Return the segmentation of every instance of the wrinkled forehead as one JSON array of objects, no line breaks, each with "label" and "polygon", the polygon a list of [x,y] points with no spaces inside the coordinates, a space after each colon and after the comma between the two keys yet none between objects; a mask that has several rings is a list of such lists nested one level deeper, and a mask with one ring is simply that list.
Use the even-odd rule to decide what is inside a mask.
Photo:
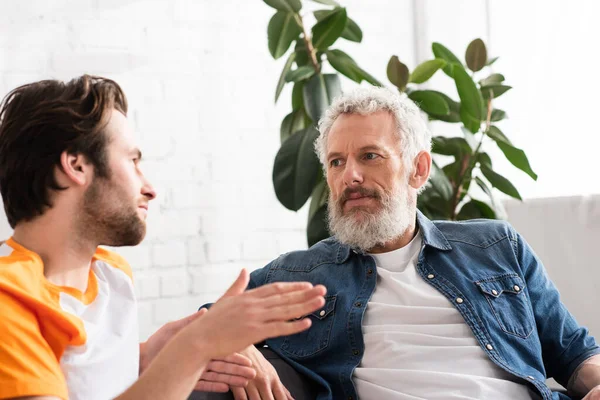
[{"label": "wrinkled forehead", "polygon": [[340,146],[344,146],[351,143],[363,146],[373,144],[397,145],[400,139],[397,133],[396,121],[392,114],[387,111],[378,111],[378,112],[366,115],[355,113],[343,113],[334,121],[328,135],[327,146],[327,150]]}]

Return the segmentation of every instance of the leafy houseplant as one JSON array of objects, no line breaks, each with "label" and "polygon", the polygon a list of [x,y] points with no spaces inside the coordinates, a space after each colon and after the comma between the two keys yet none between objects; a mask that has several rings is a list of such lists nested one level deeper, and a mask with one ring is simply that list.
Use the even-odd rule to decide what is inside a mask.
[{"label": "leafy houseplant", "polygon": [[[262,0],[276,10],[268,25],[268,45],[271,55],[276,59],[283,57],[291,49],[276,86],[275,101],[279,98],[285,83],[293,84],[291,99],[292,111],[282,120],[280,132],[281,146],[275,158],[273,170],[273,182],[277,199],[288,209],[297,211],[311,198],[306,235],[309,246],[329,236],[326,224],[328,190],[319,161],[313,149],[313,143],[318,135],[315,125],[335,97],[341,93],[339,72],[357,83],[364,81],[381,87],[380,82],[361,68],[348,54],[332,47],[340,38],[356,42],[362,42],[362,31],[355,21],[348,18],[346,9],[333,0],[311,0],[330,7],[313,12],[316,22],[309,34],[301,13],[303,3],[299,0]],[[454,161],[442,167],[435,163],[430,184],[419,197],[419,208],[432,219],[463,219],[479,217],[496,218],[502,208],[495,199],[490,186],[519,199],[519,193],[508,180],[494,171],[489,155],[481,149],[485,137],[493,139],[512,163],[536,179],[522,150],[516,148],[493,123],[507,117],[503,111],[492,107],[492,101],[511,88],[503,84],[504,78],[501,74],[492,74],[476,83],[456,56],[439,43],[433,43],[434,59],[422,63],[412,72],[395,56],[390,59],[387,70],[389,80],[402,92],[406,93],[433,120],[462,124],[464,137],[434,137],[433,153],[454,157]],[[416,85],[424,83],[440,69],[454,80],[459,94],[460,102],[455,101],[443,93],[431,90],[418,90]],[[485,45],[478,39],[470,44],[467,50],[467,66],[475,75],[495,60],[488,60]],[[469,195],[473,179],[491,199],[491,206]],[[323,73],[325,63],[339,73]]]},{"label": "leafy houseplant", "polygon": [[[475,39],[468,45],[465,56],[466,66],[449,50],[440,43],[432,43],[434,59],[423,62],[411,72],[396,56],[391,57],[387,67],[388,79],[411,99],[428,115],[429,119],[461,125],[463,135],[458,137],[433,136],[433,153],[453,157],[453,161],[441,167],[434,160],[431,180],[428,186],[418,199],[418,208],[431,219],[461,220],[476,218],[487,218],[494,219],[505,215],[502,206],[497,200],[492,190],[494,188],[514,198],[521,199],[519,192],[511,182],[493,169],[491,158],[482,147],[486,140],[495,142],[510,163],[537,181],[537,176],[531,167],[524,151],[514,146],[495,123],[506,118],[505,111],[493,107],[494,100],[512,88],[504,84],[505,77],[498,73],[489,73],[489,68],[498,58],[488,59],[486,46],[481,39]],[[432,90],[421,90],[418,85],[426,82],[440,69],[454,81],[460,101],[455,101],[446,94]],[[488,201],[477,200],[471,190],[473,180],[487,197]]]}]

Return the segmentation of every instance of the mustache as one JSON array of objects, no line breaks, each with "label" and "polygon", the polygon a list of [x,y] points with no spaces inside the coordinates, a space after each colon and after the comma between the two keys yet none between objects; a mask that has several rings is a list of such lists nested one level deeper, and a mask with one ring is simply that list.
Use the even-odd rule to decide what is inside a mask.
[{"label": "mustache", "polygon": [[350,196],[357,193],[364,197],[371,197],[377,199],[381,199],[381,195],[377,190],[373,189],[369,189],[361,187],[352,189],[346,188],[340,197],[339,201],[343,203],[350,199]]}]

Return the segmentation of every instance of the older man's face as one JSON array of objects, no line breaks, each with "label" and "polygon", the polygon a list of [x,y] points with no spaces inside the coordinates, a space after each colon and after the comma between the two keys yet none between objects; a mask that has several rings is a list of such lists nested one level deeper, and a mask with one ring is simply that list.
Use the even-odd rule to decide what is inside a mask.
[{"label": "older man's face", "polygon": [[329,134],[327,146],[327,181],[331,192],[328,206],[330,231],[342,242],[366,251],[402,235],[414,220],[414,197],[408,182],[408,175],[405,169],[400,152],[400,144],[393,116],[387,112],[380,112],[365,116],[354,114],[342,114],[334,123]]}]

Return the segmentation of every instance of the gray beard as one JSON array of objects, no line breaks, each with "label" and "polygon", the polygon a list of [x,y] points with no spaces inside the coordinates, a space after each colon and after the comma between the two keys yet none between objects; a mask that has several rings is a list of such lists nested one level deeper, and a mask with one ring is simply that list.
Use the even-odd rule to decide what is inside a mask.
[{"label": "gray beard", "polygon": [[[381,199],[382,209],[374,214],[362,209],[355,209],[344,215],[342,205],[333,201],[330,194],[328,205],[328,218],[329,230],[340,242],[363,252],[367,252],[375,247],[380,246],[403,235],[414,222],[415,218],[414,202],[411,202],[407,184],[398,186],[408,189],[403,192],[396,190],[390,195],[384,194]],[[355,214],[360,214],[360,221],[356,218]]]}]

